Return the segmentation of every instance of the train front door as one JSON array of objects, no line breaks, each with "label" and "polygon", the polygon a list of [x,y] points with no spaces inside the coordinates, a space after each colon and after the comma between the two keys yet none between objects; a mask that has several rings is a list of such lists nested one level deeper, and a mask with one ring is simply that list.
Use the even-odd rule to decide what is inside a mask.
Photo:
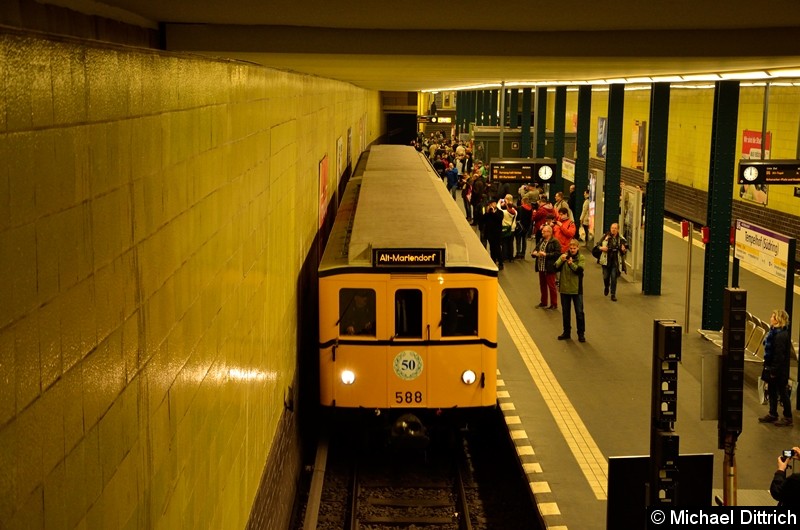
[{"label": "train front door", "polygon": [[431,330],[426,300],[428,294],[427,290],[419,286],[399,286],[389,291],[389,299],[393,301],[393,331],[387,353],[388,373],[387,397],[390,407],[415,408],[427,407],[428,397],[428,378],[426,370]]}]

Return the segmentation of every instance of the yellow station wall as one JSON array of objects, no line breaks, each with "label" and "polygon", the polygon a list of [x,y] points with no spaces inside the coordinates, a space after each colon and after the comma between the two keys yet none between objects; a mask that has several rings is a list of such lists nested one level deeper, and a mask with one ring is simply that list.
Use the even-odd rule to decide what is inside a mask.
[{"label": "yellow station wall", "polygon": [[353,157],[382,133],[379,94],[339,82],[235,63],[0,31],[0,528],[244,528],[296,367],[297,277],[318,229],[318,162],[328,155],[328,197],[333,197],[337,178],[337,141],[351,129]]}]

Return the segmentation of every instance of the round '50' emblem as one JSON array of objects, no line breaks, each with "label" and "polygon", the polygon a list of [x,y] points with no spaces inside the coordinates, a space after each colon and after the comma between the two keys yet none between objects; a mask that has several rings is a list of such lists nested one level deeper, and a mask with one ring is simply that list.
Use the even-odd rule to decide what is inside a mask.
[{"label": "round '50' emblem", "polygon": [[407,381],[415,379],[419,376],[423,369],[423,362],[421,356],[416,352],[412,350],[405,350],[398,353],[395,357],[393,363],[393,368],[396,375],[400,378]]}]

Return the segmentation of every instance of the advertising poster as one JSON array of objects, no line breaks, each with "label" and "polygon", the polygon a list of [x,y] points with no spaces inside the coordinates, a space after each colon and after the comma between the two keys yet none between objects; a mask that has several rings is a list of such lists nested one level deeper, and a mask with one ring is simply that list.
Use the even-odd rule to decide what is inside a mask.
[{"label": "advertising poster", "polygon": [[575,182],[575,161],[565,157],[562,160],[562,177],[563,179],[573,183]]},{"label": "advertising poster", "polygon": [[632,167],[640,170],[644,170],[644,165],[646,141],[646,121],[635,120],[633,125],[631,143],[632,151],[631,153]]},{"label": "advertising poster", "polygon": [[344,146],[343,139],[340,135],[337,140],[337,155],[336,161],[337,179],[341,176],[344,170]]},{"label": "advertising poster", "polygon": [[[743,130],[742,140],[741,159],[761,159],[762,135],[761,131]],[[766,205],[768,201],[768,184],[742,184],[739,188],[739,197],[743,200],[754,202],[759,204]],[[771,139],[771,132],[767,132],[764,159],[770,159]]]},{"label": "advertising poster", "polygon": [[319,162],[319,173],[318,177],[319,185],[319,228],[321,228],[324,224],[328,203],[328,158],[326,154]]},{"label": "advertising poster", "polygon": [[607,139],[607,117],[598,117],[597,143],[597,147],[596,156],[599,158],[606,159]]},{"label": "advertising poster", "polygon": [[347,141],[346,162],[346,166],[351,166],[352,160],[352,128],[348,128],[347,135]]}]

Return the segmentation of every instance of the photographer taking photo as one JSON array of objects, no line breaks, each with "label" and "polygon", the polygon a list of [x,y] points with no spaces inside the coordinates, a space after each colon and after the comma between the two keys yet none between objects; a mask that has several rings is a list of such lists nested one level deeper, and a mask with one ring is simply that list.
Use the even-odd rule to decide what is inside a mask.
[{"label": "photographer taking photo", "polygon": [[800,506],[800,473],[793,473],[787,477],[786,472],[787,468],[790,467],[793,460],[800,460],[800,447],[794,447],[790,450],[785,450],[782,455],[778,457],[777,464],[777,469],[774,474],[772,482],[770,486],[770,493],[777,502],[779,506]]}]

